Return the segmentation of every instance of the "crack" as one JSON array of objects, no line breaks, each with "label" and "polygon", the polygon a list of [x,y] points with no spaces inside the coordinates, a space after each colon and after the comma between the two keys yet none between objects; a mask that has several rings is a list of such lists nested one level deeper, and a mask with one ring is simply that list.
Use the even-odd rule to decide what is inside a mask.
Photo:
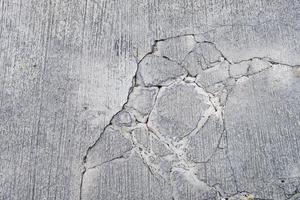
[{"label": "crack", "polygon": [[135,73],[132,79],[132,85],[129,89],[126,101],[122,106],[122,109],[118,112],[112,116],[109,122],[104,128],[102,132],[101,132],[99,136],[92,145],[88,147],[84,156],[83,157],[82,166],[83,164],[83,170],[81,174],[80,186],[80,190],[79,199],[81,200],[82,198],[82,192],[83,182],[84,176],[87,170],[86,166],[84,165],[86,164],[88,155],[91,150],[92,149],[96,146],[101,139],[101,138],[103,134],[110,125],[112,125],[112,122],[115,117],[124,109],[126,104],[128,103],[129,99],[129,97],[133,89],[136,85],[136,81],[138,69],[138,64],[141,62],[138,62],[137,65]]},{"label": "crack", "polygon": [[[161,89],[165,86],[160,86],[162,87],[158,87],[158,90],[156,95],[154,99],[154,103],[152,108],[149,113],[146,119],[145,124],[147,125],[149,121],[149,119],[152,113],[157,102],[158,97],[161,91]],[[170,85],[172,85],[171,83]],[[168,87],[167,85],[166,87]]]},{"label": "crack", "polygon": [[[212,190],[215,192],[219,192],[215,187],[211,186],[205,182],[199,179],[195,173],[193,169],[194,168],[189,169],[185,169],[181,167],[173,166],[170,173],[171,174],[174,172],[180,172],[181,174],[185,179],[188,182],[193,186],[201,190],[208,190],[206,191]],[[171,180],[172,188],[174,188],[173,184],[172,182],[176,182],[172,180]],[[175,196],[174,193],[174,191],[172,191],[173,193],[173,197]]]},{"label": "crack", "polygon": [[[166,56],[160,56],[154,55],[160,58],[162,58],[168,61],[178,65],[180,67],[184,70],[185,70],[186,74],[183,74],[179,76],[174,77],[170,77],[165,80],[162,80],[161,83],[154,84],[152,83],[148,83],[146,84],[144,79],[142,77],[138,77],[141,79],[142,83],[142,85],[140,85],[137,83],[135,83],[135,86],[141,86],[146,88],[153,87],[161,88],[162,87],[167,87],[179,81],[184,80],[184,78],[188,76],[188,71],[179,63],[173,60]],[[150,55],[154,54],[155,50],[154,46],[153,49],[153,50],[144,56],[139,63],[145,58]],[[139,69],[137,69],[137,74],[139,71]],[[156,44],[152,45],[155,46],[156,46]],[[171,83],[168,83],[169,82]]]},{"label": "crack", "polygon": [[79,200],[83,200],[82,199],[83,186],[84,176],[86,172],[86,168],[84,167],[83,171],[81,172],[80,187],[79,196]]},{"label": "crack", "polygon": [[[156,155],[151,148],[149,149],[145,149],[143,145],[138,142],[135,137],[134,134],[131,134],[132,138],[131,139],[132,143],[134,146],[135,152],[139,155],[141,159],[148,169],[153,176],[158,180],[161,180],[158,178],[161,178],[166,181],[167,181],[166,177],[163,176],[163,174],[160,174],[157,166],[151,162],[151,159],[155,160],[159,158],[160,157]],[[144,123],[139,123],[145,125],[147,125]],[[159,177],[156,176],[158,175]]]},{"label": "crack", "polygon": [[235,186],[235,190],[238,191],[239,191],[238,187],[237,178],[235,174],[235,172],[230,159],[229,156],[229,149],[228,132],[226,128],[225,111],[224,112],[227,102],[228,102],[228,98],[230,93],[230,91],[227,91],[226,99],[225,100],[222,111],[221,115],[222,117],[223,128],[222,135],[221,137],[225,136],[225,144],[226,146],[224,147],[225,151],[225,154],[227,159],[229,163],[230,168],[232,172],[233,180]]},{"label": "crack", "polygon": [[[162,179],[162,180],[167,181],[167,180],[163,175],[158,172],[156,167],[147,159],[149,159],[146,154],[147,154],[147,151],[140,147],[139,147],[137,152],[143,162],[143,163],[148,169],[151,175],[159,181]],[[154,156],[156,154],[152,152],[150,154]],[[158,175],[159,177],[156,176]]]},{"label": "crack", "polygon": [[[161,42],[172,39],[179,38],[179,37],[192,36],[195,42],[196,42],[195,38],[195,34],[189,33],[188,34],[184,34],[173,36],[168,37],[160,39],[154,40],[154,41],[150,48],[151,49],[150,52],[146,53],[141,59],[138,63],[138,64],[143,61],[144,58],[149,55],[154,54],[157,50],[157,45],[160,41]],[[174,61],[165,56],[163,56],[161,57],[167,58],[172,61]]]},{"label": "crack", "polygon": [[277,61],[275,61],[271,58],[266,56],[264,57],[259,57],[255,56],[248,59],[245,59],[234,62],[231,63],[234,64],[240,64],[244,62],[247,62],[252,61],[256,59],[265,61],[271,64],[272,65],[282,65],[292,67],[299,67],[300,65],[292,65],[285,63]]},{"label": "crack", "polygon": [[228,154],[229,152],[227,148],[226,148],[225,152],[227,160],[228,160],[230,169],[231,169],[232,173],[233,181],[235,186],[235,190],[239,192],[238,184],[236,174],[235,176],[235,171],[232,164]]},{"label": "crack", "polygon": [[[228,76],[225,80],[214,83],[212,86],[217,84],[221,84],[226,88],[217,92],[218,94],[208,91],[208,89],[195,81],[196,76],[191,76],[190,72],[182,63],[184,62],[188,55],[195,51],[196,46],[186,54],[183,60],[179,63],[166,56],[160,56],[163,58],[176,63],[182,67],[186,72],[186,74],[181,76],[175,77],[171,83],[166,85],[154,85],[146,86],[145,84],[140,86],[147,88],[148,87],[157,87],[158,91],[155,97],[153,106],[146,118],[146,123],[138,122],[138,124],[143,124],[146,126],[147,130],[154,134],[157,139],[166,147],[171,151],[173,156],[170,174],[175,169],[179,169],[185,172],[194,172],[196,164],[210,162],[219,149],[224,149],[226,157],[229,163],[233,178],[235,189],[237,192],[235,195],[246,191],[239,191],[239,189],[236,175],[229,156],[229,149],[228,132],[226,128],[225,115],[225,109],[228,98],[232,90],[226,83],[226,82],[233,78],[235,82],[233,88],[241,78],[247,77],[247,78],[271,69],[274,65],[282,65],[292,67],[299,67],[273,61],[271,58],[265,57],[255,57],[237,62],[233,62],[229,61],[213,42],[207,41],[198,42],[195,37],[196,34],[184,34],[156,40],[154,42],[151,46],[151,50],[146,54],[136,63],[137,65],[135,73],[132,79],[132,84],[129,89],[126,101],[122,106],[121,110],[112,116],[109,122],[103,129],[98,137],[91,146],[88,147],[83,157],[82,163],[83,169],[81,173],[80,188],[80,192],[79,199],[82,200],[82,191],[85,173],[89,170],[102,166],[103,164],[122,159],[128,159],[124,155],[129,152],[135,151],[140,157],[151,173],[156,179],[160,180],[160,178],[166,181],[168,180],[159,172],[159,167],[150,161],[150,157],[159,158],[152,150],[148,151],[136,141],[132,133],[129,139],[131,140],[133,147],[122,155],[111,159],[100,164],[90,167],[86,166],[87,161],[90,151],[98,144],[101,139],[103,134],[109,126],[113,124],[112,121],[117,115],[125,109],[130,99],[130,95],[135,87],[139,86],[137,82],[137,78],[140,64],[148,55],[154,54],[157,50],[157,44],[167,40],[187,36],[192,36],[196,44],[206,43],[213,45],[215,49],[219,52],[223,60],[221,62],[225,61],[229,63],[228,70]],[[203,93],[208,99],[208,107],[198,122],[196,127],[177,141],[165,138],[157,131],[151,128],[148,124],[150,115],[152,114],[162,88],[168,87],[183,81],[186,84],[194,84],[201,89]],[[198,133],[205,125],[212,115],[216,115],[221,121],[223,129],[217,143],[217,145],[213,152],[206,161],[200,162],[191,161],[186,154],[186,145],[188,137]],[[256,72],[251,73],[251,66],[249,65],[246,73],[236,78],[231,75],[230,70],[230,66],[233,64],[240,64],[243,62],[251,62],[255,59],[262,60],[268,62],[270,66]],[[220,197],[224,195],[224,192],[219,189],[215,188],[216,184],[214,186],[210,186],[206,183],[196,178],[200,182],[205,184],[219,193]],[[221,101],[220,92],[222,96],[222,92],[225,92],[226,96],[224,102]],[[224,138],[225,142],[225,147],[220,146]],[[172,192],[173,196],[172,198],[175,199],[174,192]],[[214,64],[215,62],[208,62],[210,64]],[[207,62],[205,57],[203,61]],[[292,196],[298,195],[298,192]],[[187,78],[191,78],[188,81]]]},{"label": "crack", "polygon": [[194,38],[196,34],[192,33],[185,33],[187,34],[182,34],[174,36],[172,36],[160,39],[154,41],[157,43],[158,42],[165,41],[171,39],[182,37],[188,36],[192,36]]},{"label": "crack", "polygon": [[136,87],[136,80],[138,69],[138,63],[136,69],[135,74],[132,79],[132,85],[129,89],[126,101],[122,106],[122,108],[117,113],[112,116],[109,122],[104,128],[102,132],[101,132],[99,136],[91,146],[89,146],[83,158],[83,166],[86,162],[86,160],[88,155],[92,148],[94,148],[97,144],[101,138],[102,135],[109,126],[112,125],[112,121],[118,114],[124,110],[126,105],[129,101],[129,97],[131,93],[132,92],[134,87]]},{"label": "crack", "polygon": [[232,64],[232,62],[224,55],[220,49],[218,49],[216,44],[210,41],[205,40],[201,42],[197,42],[200,43],[198,44],[205,43],[213,45],[216,50],[220,53],[222,58],[230,64]]},{"label": "crack", "polygon": [[245,75],[241,75],[241,76],[237,78],[231,77],[229,78],[233,78],[236,80],[234,81],[239,81],[240,79],[245,77],[248,78],[249,78],[255,75],[259,74],[272,68],[273,68],[273,65],[271,65],[268,67],[256,72],[250,73],[251,68],[250,64],[247,69],[247,73]]},{"label": "crack", "polygon": [[286,200],[296,200],[300,199],[300,191],[297,190],[295,193],[290,196],[291,197],[286,198]]},{"label": "crack", "polygon": [[[195,171],[195,163],[187,158],[187,156],[185,150],[184,151],[185,145],[181,143],[183,141],[182,140],[178,142],[171,141],[167,141],[166,138],[163,138],[161,137],[159,132],[156,132],[156,130],[154,130],[147,126],[159,140],[169,148],[175,156],[175,160],[174,158],[173,161],[174,163],[172,164],[170,174],[171,174],[174,169],[181,170],[188,172]],[[206,184],[205,182],[201,181],[196,178],[196,175],[194,175],[196,179],[200,182],[204,184]],[[174,195],[174,191],[173,193],[173,197],[175,198]],[[171,182],[171,186],[172,184],[172,180],[170,180]]]},{"label": "crack", "polygon": [[130,150],[126,151],[121,155],[108,160],[90,167],[86,167],[86,171],[91,170],[89,169],[93,169],[103,166],[103,165],[114,161],[121,160],[126,160],[132,155],[126,156],[128,153],[131,154],[133,149],[135,148],[131,148]]},{"label": "crack", "polygon": [[129,159],[130,155],[128,157],[124,156],[126,154],[130,152],[131,154],[133,149],[133,148],[125,152],[124,153],[123,155],[119,156],[103,162],[99,164],[95,165],[91,167],[84,167],[84,168],[81,174],[80,189],[80,196],[79,194],[80,200],[82,199],[82,193],[84,177],[86,172],[92,169],[93,169],[103,166],[105,164],[115,161],[121,160],[125,160]]},{"label": "crack", "polygon": [[[229,78],[232,78],[236,80],[234,81],[237,81],[242,78],[244,77],[249,78],[253,76],[261,73],[273,68],[274,66],[279,65],[285,66],[293,68],[297,68],[300,67],[299,65],[291,65],[283,63],[276,62],[271,59],[272,58],[266,57],[253,57],[251,58],[246,60],[242,60],[237,62],[232,63],[235,64],[241,64],[245,62],[251,62],[256,59],[259,60],[264,61],[269,64],[269,66],[265,68],[255,72],[250,72],[251,70],[251,64],[253,63],[249,63],[247,68],[247,72],[244,74],[237,77],[232,76],[230,72],[230,74]],[[230,66],[229,69],[230,71]]]}]

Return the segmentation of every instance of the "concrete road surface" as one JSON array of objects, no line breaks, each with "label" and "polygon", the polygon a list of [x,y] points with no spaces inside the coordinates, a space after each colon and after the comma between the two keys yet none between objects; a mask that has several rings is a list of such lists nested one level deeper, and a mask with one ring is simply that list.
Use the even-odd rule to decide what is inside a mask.
[{"label": "concrete road surface", "polygon": [[230,200],[300,200],[300,0],[63,0],[0,0],[0,200]]}]

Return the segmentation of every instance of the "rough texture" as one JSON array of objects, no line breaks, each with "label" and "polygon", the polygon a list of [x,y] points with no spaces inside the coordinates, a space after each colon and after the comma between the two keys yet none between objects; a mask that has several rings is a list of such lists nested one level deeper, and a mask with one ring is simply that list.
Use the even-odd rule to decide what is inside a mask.
[{"label": "rough texture", "polygon": [[204,112],[209,106],[207,103],[208,101],[208,97],[204,95],[202,89],[195,85],[197,84],[180,82],[180,83],[172,85],[168,87],[160,89],[159,95],[158,95],[156,103],[149,117],[148,123],[150,128],[160,133],[164,136],[170,138],[181,137],[187,134],[193,130],[196,126],[199,120],[201,119]]},{"label": "rough texture", "polygon": [[[97,199],[101,197],[108,199],[200,199],[251,199],[255,198],[264,199],[280,199],[297,198],[299,183],[299,146],[297,138],[300,138],[299,113],[300,88],[299,67],[285,64],[279,64],[264,58],[255,58],[235,63],[228,60],[212,43],[195,41],[195,48],[190,51],[185,51],[184,62],[178,62],[177,67],[187,71],[184,76],[180,73],[167,74],[155,73],[166,69],[165,62],[155,62],[165,59],[164,55],[152,56],[158,52],[167,52],[171,58],[172,38],[156,42],[153,49],[138,63],[137,72],[133,79],[133,84],[128,96],[127,102],[121,111],[116,114],[112,120],[112,124],[117,124],[120,131],[111,133],[111,137],[119,136],[119,140],[112,138],[108,141],[105,136],[112,126],[107,126],[95,144],[88,149],[84,163],[85,169],[82,175],[81,199]],[[152,73],[148,76],[148,80],[160,80],[163,75],[166,84],[140,85],[139,79],[141,70],[145,69],[145,61],[156,64],[149,66]],[[155,177],[163,185],[159,186],[156,182],[145,182],[137,175],[133,175],[131,170],[138,172],[142,170],[148,170],[148,175],[141,173],[146,177],[150,175],[149,180]],[[125,184],[132,192],[118,188],[123,186],[124,176],[137,181],[141,184],[153,187],[151,191],[130,181]],[[196,53],[192,57],[188,57],[201,46],[203,53],[207,47],[207,52],[215,51],[215,55],[211,53],[204,54]],[[115,160],[124,165],[130,165],[129,169],[118,168],[119,164],[114,164]],[[193,63],[195,56],[205,61],[214,60],[213,62],[201,62]],[[98,160],[100,164],[91,169],[89,164]],[[176,41],[180,38],[191,37],[191,35],[176,37]],[[165,194],[153,197],[153,191],[157,194]],[[143,118],[135,113],[144,113]],[[107,169],[108,158],[111,166]],[[123,170],[127,170],[126,174],[120,174]],[[109,143],[107,150],[102,149]],[[113,185],[102,185],[109,182]],[[137,120],[131,120],[134,115]],[[140,166],[139,162],[145,163]],[[126,146],[131,144],[131,148]]]},{"label": "rough texture", "polygon": [[300,200],[299,116],[300,62],[299,0],[197,1],[154,1],[134,0],[116,1],[94,0],[79,1],[51,0],[0,0],[0,200],[33,199],[73,200],[158,199],[174,200],[231,199],[253,199]]},{"label": "rough texture", "polygon": [[169,84],[175,81],[178,77],[183,76],[186,74],[185,70],[178,64],[175,62],[168,59],[164,57],[156,56],[152,54],[151,54],[147,56],[140,62],[137,74],[138,80],[137,78],[137,83],[140,83],[141,85],[150,86],[164,86]]},{"label": "rough texture", "polygon": [[[299,169],[300,149],[299,139],[300,137],[300,121],[299,108],[300,95],[300,79],[296,77],[291,67],[279,65],[276,65],[270,69],[243,80],[239,81],[229,97],[225,112],[226,126],[228,133],[228,145],[229,157],[232,163],[232,167],[235,174],[239,190],[253,191],[258,197],[265,198],[281,199],[285,197],[276,186],[283,179],[288,180],[296,176],[293,171]],[[257,180],[253,182],[249,182],[250,179]],[[247,112],[247,115],[241,114]]]}]

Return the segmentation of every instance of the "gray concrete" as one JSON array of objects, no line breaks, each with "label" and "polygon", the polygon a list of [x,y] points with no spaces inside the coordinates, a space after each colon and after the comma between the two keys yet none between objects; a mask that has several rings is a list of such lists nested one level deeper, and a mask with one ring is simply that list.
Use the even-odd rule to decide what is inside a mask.
[{"label": "gray concrete", "polygon": [[51,0],[0,0],[0,200],[42,199],[79,200],[130,200],[155,199],[159,200],[252,199],[296,200],[300,198],[300,9],[299,0],[197,1],[138,1],[134,0],[116,1],[94,0],[79,1]]}]

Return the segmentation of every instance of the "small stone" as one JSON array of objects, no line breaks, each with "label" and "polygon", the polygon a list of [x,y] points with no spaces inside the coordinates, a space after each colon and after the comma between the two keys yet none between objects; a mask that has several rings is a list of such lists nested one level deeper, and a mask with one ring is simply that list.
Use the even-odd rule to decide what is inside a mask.
[{"label": "small stone", "polygon": [[114,124],[118,126],[123,126],[130,127],[132,125],[133,121],[133,120],[129,112],[123,110],[119,112],[114,116],[114,117],[112,121],[112,124]]}]

